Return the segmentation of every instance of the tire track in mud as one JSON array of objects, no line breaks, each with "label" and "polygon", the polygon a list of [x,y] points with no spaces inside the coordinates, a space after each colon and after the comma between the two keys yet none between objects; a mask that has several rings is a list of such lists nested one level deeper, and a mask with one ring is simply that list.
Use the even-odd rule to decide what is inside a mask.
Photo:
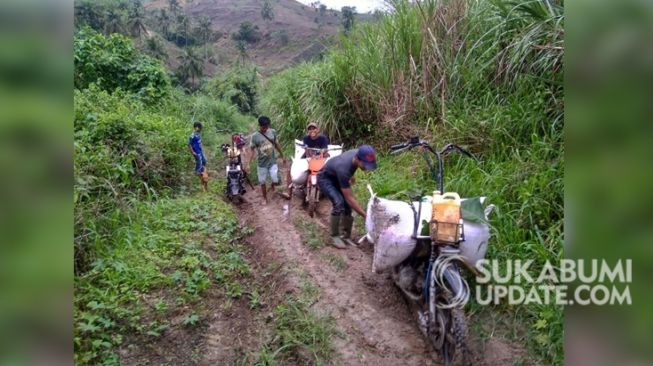
[{"label": "tire track in mud", "polygon": [[[261,205],[262,199],[258,191],[247,193],[245,202],[238,206],[242,224],[252,226],[255,231],[249,241],[270,260],[282,263],[292,272],[296,270],[303,272],[320,291],[320,295],[313,307],[330,312],[336,321],[337,328],[345,336],[333,338],[336,353],[331,363],[345,365],[437,365],[437,356],[424,340],[402,297],[387,275],[376,275],[371,272],[371,249],[369,245],[341,250],[328,246],[313,251],[302,243],[301,232],[293,225],[293,218],[299,214],[308,219],[307,213],[299,207],[298,198],[293,198],[288,215],[284,217],[283,206],[289,202],[275,196],[267,206]],[[337,271],[323,258],[326,253],[340,255],[348,265],[341,271]],[[328,213],[328,202],[322,201],[317,215]],[[290,278],[290,283],[300,289],[299,280]],[[322,226],[318,219],[312,219]]]}]

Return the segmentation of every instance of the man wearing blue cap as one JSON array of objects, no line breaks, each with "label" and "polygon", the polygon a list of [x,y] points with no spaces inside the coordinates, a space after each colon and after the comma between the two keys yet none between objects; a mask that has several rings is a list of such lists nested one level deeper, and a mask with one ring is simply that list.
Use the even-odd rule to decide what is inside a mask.
[{"label": "man wearing blue cap", "polygon": [[[345,242],[352,245],[351,234],[353,224],[352,209],[365,218],[367,213],[361,207],[356,200],[350,185],[354,182],[354,175],[357,169],[368,170],[372,170],[376,169],[376,156],[375,151],[370,145],[363,145],[358,148],[347,151],[336,157],[332,158],[327,162],[318,175],[318,185],[321,191],[328,196],[333,205],[330,222],[332,245],[338,248],[342,249],[346,248]],[[339,231],[340,223],[342,223],[343,229],[343,234],[340,238]]]}]

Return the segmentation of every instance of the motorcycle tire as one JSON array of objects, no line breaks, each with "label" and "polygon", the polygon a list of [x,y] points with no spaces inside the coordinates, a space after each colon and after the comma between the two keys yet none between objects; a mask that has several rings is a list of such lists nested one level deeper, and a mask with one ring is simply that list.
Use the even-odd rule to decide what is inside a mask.
[{"label": "motorcycle tire", "polygon": [[308,204],[308,209],[307,207],[308,213],[311,218],[314,217],[316,209],[316,202],[312,201],[311,200]]},{"label": "motorcycle tire", "polygon": [[465,315],[463,309],[457,308],[449,309],[449,327],[442,351],[442,354],[444,365],[459,366],[466,366],[471,365],[470,361],[469,352],[467,348],[467,327]]}]

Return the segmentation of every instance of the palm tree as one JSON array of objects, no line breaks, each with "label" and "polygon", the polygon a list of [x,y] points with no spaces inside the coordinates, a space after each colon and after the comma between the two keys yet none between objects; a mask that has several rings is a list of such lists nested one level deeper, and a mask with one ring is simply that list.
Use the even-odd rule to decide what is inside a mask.
[{"label": "palm tree", "polygon": [[197,55],[191,47],[187,47],[184,53],[178,57],[178,58],[181,63],[178,69],[178,72],[184,79],[191,78],[191,84],[194,84],[196,78],[201,78],[203,74],[204,69],[204,65],[202,60]]},{"label": "palm tree", "polygon": [[76,1],[74,7],[74,22],[76,27],[79,27],[83,25],[87,25],[96,30],[101,31],[103,27],[102,11],[101,6],[96,4],[91,1]]},{"label": "palm tree", "polygon": [[261,12],[261,15],[264,20],[269,21],[273,19],[274,15],[273,8],[269,0],[266,0],[263,5]]},{"label": "palm tree", "polygon": [[208,44],[212,31],[211,27],[212,23],[208,17],[201,17],[199,21],[198,32],[199,35],[203,41],[205,50],[205,59],[208,58]]},{"label": "palm tree", "polygon": [[166,38],[168,37],[170,24],[171,23],[171,19],[168,13],[165,9],[160,9],[159,13],[157,17],[159,23],[163,34]]},{"label": "palm tree", "polygon": [[181,10],[178,0],[168,0],[169,6],[169,10],[172,14],[177,15]]},{"label": "palm tree", "polygon": [[352,29],[354,25],[355,18],[354,17],[356,13],[356,7],[345,6],[341,8],[341,10],[343,17],[342,23],[345,31],[345,34],[348,34]]},{"label": "palm tree", "polygon": [[239,53],[241,64],[244,63],[244,62],[247,57],[247,43],[243,40],[241,39],[236,41],[236,47],[239,52]]},{"label": "palm tree", "polygon": [[177,25],[177,36],[176,43],[178,43],[178,36],[180,33],[183,34],[184,38],[184,46],[187,46],[188,42],[188,38],[190,31],[190,22],[188,17],[184,15],[179,15],[177,19],[178,24]]},{"label": "palm tree", "polygon": [[112,8],[107,11],[105,18],[105,23],[104,28],[105,34],[120,33],[125,33],[125,27],[122,13]]},{"label": "palm tree", "polygon": [[129,24],[130,30],[132,35],[140,38],[142,32],[147,32],[144,22],[144,16],[143,5],[137,0],[134,4],[130,10],[128,17],[129,17]]}]

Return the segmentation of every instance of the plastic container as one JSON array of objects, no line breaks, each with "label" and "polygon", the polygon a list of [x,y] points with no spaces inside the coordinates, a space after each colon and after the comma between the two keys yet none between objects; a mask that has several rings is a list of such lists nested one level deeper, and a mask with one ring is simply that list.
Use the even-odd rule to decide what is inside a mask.
[{"label": "plastic container", "polygon": [[461,200],[459,196],[456,192],[449,192],[442,194],[438,191],[434,191],[432,203],[432,218],[430,231],[432,239],[437,242],[448,243],[458,243],[461,239],[461,228],[462,224],[461,217]]}]

